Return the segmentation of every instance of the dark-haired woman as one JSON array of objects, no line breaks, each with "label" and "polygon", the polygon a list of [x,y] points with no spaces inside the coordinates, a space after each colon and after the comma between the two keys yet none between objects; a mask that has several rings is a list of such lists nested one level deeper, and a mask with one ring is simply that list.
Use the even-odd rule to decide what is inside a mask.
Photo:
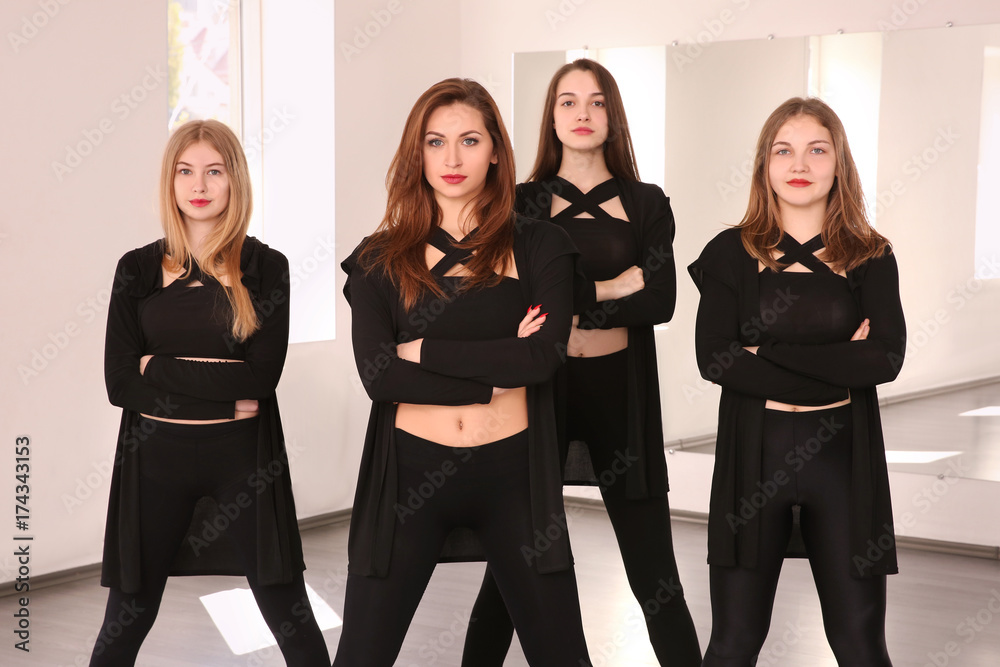
[{"label": "dark-haired woman", "polygon": [[449,79],[430,87],[412,108],[387,178],[388,200],[384,221],[343,265],[350,276],[344,290],[351,304],[353,344],[359,373],[373,403],[352,518],[343,630],[335,662],[337,667],[390,667],[396,659],[409,624],[438,560],[487,560],[508,603],[529,664],[536,667],[589,666],[561,496],[551,380],[562,359],[572,320],[574,247],[558,228],[514,216],[514,167],[511,146],[494,101],[480,84],[467,80]]},{"label": "dark-haired woman", "polygon": [[161,164],[160,199],[164,239],[124,254],[118,265],[109,310],[105,354],[106,385],[111,402],[123,408],[107,521],[101,583],[110,588],[105,617],[92,654],[91,666],[133,666],[142,643],[154,623],[169,574],[220,574],[245,575],[266,623],[278,641],[287,665],[297,667],[327,665],[327,648],[309,604],[302,574],[304,565],[275,391],[287,352],[289,301],[288,262],[281,253],[246,235],[253,205],[246,159],[235,134],[221,122],[210,120],[188,122],[171,135]]},{"label": "dark-haired woman", "polygon": [[716,460],[710,503],[709,552],[713,631],[703,664],[707,667],[748,667],[754,664],[767,635],[779,573],[793,533],[793,507],[799,507],[801,537],[819,594],[826,633],[839,665],[855,667],[885,667],[891,665],[885,644],[886,576],[897,571],[886,463],[875,385],[893,380],[900,370],[905,346],[905,325],[899,297],[897,263],[887,240],[873,229],[867,219],[859,178],[841,121],[829,106],[817,99],[790,98],[767,119],[758,141],[748,210],[741,224],[716,236],[689,269],[701,293],[696,332],[697,359],[703,376],[722,386]]},{"label": "dark-haired woman", "polygon": [[[630,586],[640,605],[653,649],[661,666],[696,667],[702,660],[697,636],[684,596],[672,547],[653,325],[671,319],[677,294],[673,254],[674,219],[668,201],[659,187],[638,181],[632,144],[618,86],[606,67],[583,58],[561,68],[553,76],[547,93],[536,162],[528,182],[518,186],[517,210],[526,216],[549,220],[565,229],[581,253],[582,274],[577,277],[574,325],[569,342],[566,367],[558,377],[565,483],[598,485],[618,540]],[[463,666],[486,667],[502,665],[511,640],[510,624],[493,579],[494,572],[488,569],[467,636]]]}]

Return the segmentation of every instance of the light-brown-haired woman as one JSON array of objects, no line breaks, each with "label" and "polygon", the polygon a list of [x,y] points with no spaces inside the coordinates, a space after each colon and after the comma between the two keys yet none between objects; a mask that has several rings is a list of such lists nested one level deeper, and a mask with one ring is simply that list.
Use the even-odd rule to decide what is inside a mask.
[{"label": "light-brown-haired woman", "polygon": [[574,249],[562,231],[549,225],[517,218],[514,213],[514,165],[510,142],[495,103],[482,86],[470,80],[448,79],[428,88],[411,110],[387,178],[388,202],[383,222],[343,265],[350,276],[344,290],[351,304],[353,344],[358,370],[373,403],[351,523],[349,574],[341,638],[334,665],[341,667],[389,667],[394,663],[415,610],[438,560],[487,560],[508,603],[529,664],[541,667],[589,665],[562,503],[551,382],[571,330]]},{"label": "light-brown-haired woman", "polygon": [[[617,84],[608,70],[593,60],[579,59],[557,70],[547,91],[535,166],[527,182],[518,186],[516,208],[521,214],[553,222],[565,230],[581,252],[573,328],[569,341],[567,363],[557,378],[558,404],[566,406],[561,418],[565,484],[599,485],[619,545],[631,589],[642,610],[648,636],[661,666],[696,667],[702,661],[697,635],[683,593],[672,543],[653,325],[672,319],[677,286],[672,249],[674,222],[668,199],[658,186],[639,182],[625,111]],[[467,635],[463,663],[466,667],[502,666],[512,634],[503,602],[488,570]]]},{"label": "light-brown-haired woman", "polygon": [[[747,213],[739,225],[716,236],[689,269],[701,293],[695,346],[702,376],[722,386],[716,456],[709,515],[709,552],[713,628],[704,666],[747,667],[754,664],[767,634],[778,578],[785,555],[805,548],[819,593],[826,633],[840,666],[879,667],[890,665],[884,637],[886,576],[897,571],[886,463],[875,385],[893,380],[900,370],[905,346],[905,325],[899,297],[896,260],[886,239],[869,225],[858,175],[841,121],[829,106],[817,99],[792,98],[777,108],[766,122],[758,140]],[[798,508],[802,540],[793,539],[793,510]],[[881,545],[874,557],[870,544]]]},{"label": "light-brown-haired woman", "polygon": [[275,391],[287,351],[289,290],[287,261],[283,255],[246,234],[253,203],[246,161],[237,138],[224,124],[212,120],[187,122],[172,134],[163,157],[160,187],[161,217],[165,238],[125,254],[118,264],[109,312],[105,353],[106,383],[111,403],[123,407],[105,537],[102,584],[111,588],[103,625],[92,654],[91,665],[131,666],[156,616],[169,574],[244,574],[289,666],[328,665],[328,652],[306,596],[302,572],[304,566]]}]

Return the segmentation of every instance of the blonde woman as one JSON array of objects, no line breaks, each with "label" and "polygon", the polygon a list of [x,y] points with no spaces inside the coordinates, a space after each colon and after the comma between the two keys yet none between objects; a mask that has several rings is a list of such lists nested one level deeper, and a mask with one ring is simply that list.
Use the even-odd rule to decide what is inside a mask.
[{"label": "blonde woman", "polygon": [[[900,302],[896,261],[889,242],[869,225],[858,175],[841,121],[830,107],[818,99],[792,98],[778,107],[767,120],[758,139],[749,204],[742,223],[715,236],[689,270],[701,293],[696,328],[696,354],[702,376],[722,386],[715,467],[710,500],[708,540],[713,627],[704,667],[751,667],[767,636],[777,583],[793,532],[793,508],[799,507],[801,536],[818,591],[826,633],[839,665],[882,667],[890,665],[885,638],[886,576],[897,571],[886,460],[875,385],[892,381],[900,370],[905,347],[905,324]],[[868,545],[887,543],[891,546],[873,558]]]},{"label": "blonde woman", "polygon": [[285,256],[246,234],[253,204],[246,160],[235,134],[218,121],[191,121],[170,137],[161,166],[160,199],[164,238],[125,254],[118,263],[108,321],[105,355],[106,384],[111,402],[123,408],[105,537],[102,584],[110,588],[106,614],[92,656],[91,665],[131,666],[156,616],[169,574],[222,574],[246,576],[261,611],[290,666],[329,665],[328,652],[306,596],[302,572],[304,566],[275,391],[287,350],[289,299],[288,266]]}]

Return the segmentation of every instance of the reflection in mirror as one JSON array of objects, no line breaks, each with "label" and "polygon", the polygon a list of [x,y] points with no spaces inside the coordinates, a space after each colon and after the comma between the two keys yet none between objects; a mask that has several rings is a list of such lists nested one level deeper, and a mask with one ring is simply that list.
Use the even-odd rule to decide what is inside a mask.
[{"label": "reflection in mirror", "polygon": [[[619,82],[629,118],[642,179],[662,185],[678,219],[677,260],[681,268],[723,227],[738,222],[745,212],[755,139],[767,115],[788,97],[813,95],[826,100],[843,120],[862,179],[872,222],[891,239],[898,253],[909,329],[906,362],[899,380],[881,391],[889,400],[884,415],[890,470],[1000,481],[1000,407],[1000,384],[995,382],[1000,357],[982,333],[1000,328],[999,291],[1000,247],[1000,41],[1000,26],[966,27],[712,43],[691,56],[684,45],[637,49],[600,49],[514,54],[513,137],[522,181],[533,164],[544,91],[552,71],[584,54],[605,64]],[[709,443],[717,411],[718,388],[700,378],[693,359],[691,323],[677,320],[657,335],[665,436],[670,443]],[[695,309],[680,292],[677,316],[686,318]],[[711,453],[711,445],[686,449]]]}]

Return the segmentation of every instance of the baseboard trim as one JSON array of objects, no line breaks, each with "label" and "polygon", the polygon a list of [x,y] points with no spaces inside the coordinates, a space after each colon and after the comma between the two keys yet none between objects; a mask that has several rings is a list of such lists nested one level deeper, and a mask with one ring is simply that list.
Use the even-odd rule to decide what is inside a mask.
[{"label": "baseboard trim", "polygon": [[[979,545],[908,536],[896,535],[896,543],[899,548],[948,555],[971,557],[992,560],[1000,560],[1000,546]],[[672,509],[670,513],[672,520],[704,525],[708,524],[708,513],[685,510]],[[580,507],[593,510],[604,510],[603,500],[597,499],[571,497],[566,497],[564,503],[570,507]]]},{"label": "baseboard trim", "polygon": [[[101,563],[96,563],[40,575],[31,575],[30,580],[30,590],[35,591],[45,588],[71,583],[83,579],[99,577],[101,572]],[[313,529],[348,522],[352,513],[352,508],[342,510],[309,517],[298,522],[300,533]],[[11,581],[0,584],[0,598],[25,594],[15,589],[16,581]]]}]

